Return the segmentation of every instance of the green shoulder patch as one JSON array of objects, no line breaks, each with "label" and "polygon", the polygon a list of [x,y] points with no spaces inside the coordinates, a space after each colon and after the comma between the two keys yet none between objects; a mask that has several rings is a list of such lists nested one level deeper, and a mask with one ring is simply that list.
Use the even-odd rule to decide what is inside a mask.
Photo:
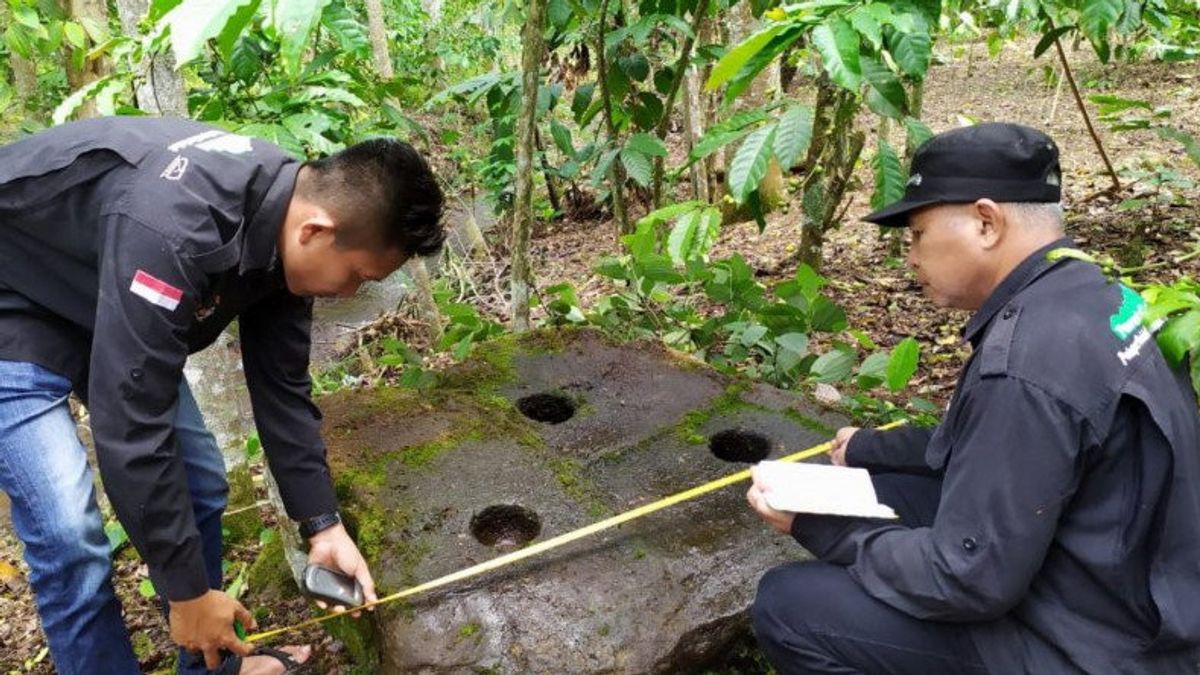
[{"label": "green shoulder patch", "polygon": [[1122,341],[1126,340],[1141,327],[1147,304],[1139,294],[1123,284],[1118,284],[1121,290],[1122,300],[1120,307],[1110,318],[1110,326],[1113,333]]}]

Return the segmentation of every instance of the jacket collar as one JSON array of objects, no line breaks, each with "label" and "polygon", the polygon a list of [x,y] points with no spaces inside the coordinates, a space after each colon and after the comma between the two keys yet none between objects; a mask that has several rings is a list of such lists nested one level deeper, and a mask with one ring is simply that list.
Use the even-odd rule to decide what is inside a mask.
[{"label": "jacket collar", "polygon": [[1000,309],[1007,305],[1014,296],[1063,260],[1051,261],[1046,257],[1049,251],[1059,248],[1076,248],[1071,238],[1063,237],[1037,250],[1023,261],[1006,276],[966,325],[963,332],[964,338],[977,347],[982,332]]},{"label": "jacket collar", "polygon": [[295,187],[297,175],[301,164],[297,162],[290,162],[281,168],[267,190],[257,209],[250,216],[239,266],[239,273],[244,273],[248,270],[259,269],[275,270],[278,262],[277,241]]}]

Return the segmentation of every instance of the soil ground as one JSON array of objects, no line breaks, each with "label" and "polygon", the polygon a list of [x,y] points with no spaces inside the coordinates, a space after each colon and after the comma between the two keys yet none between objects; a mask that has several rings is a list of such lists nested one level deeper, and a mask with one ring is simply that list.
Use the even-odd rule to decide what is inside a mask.
[{"label": "soil ground", "polygon": [[[1137,248],[1146,263],[1166,263],[1200,245],[1200,189],[1183,189],[1175,205],[1158,209],[1118,210],[1116,198],[1089,198],[1109,184],[1105,169],[1066,87],[1059,93],[1045,81],[1044,66],[1053,64],[1049,54],[1032,61],[1033,42],[1008,44],[997,59],[988,59],[983,44],[939,46],[945,62],[932,68],[926,88],[923,118],[935,132],[959,125],[961,116],[979,121],[1016,121],[1046,130],[1062,148],[1068,232],[1082,248],[1123,258]],[[939,403],[946,400],[967,352],[957,337],[967,316],[961,312],[939,309],[923,298],[900,261],[889,258],[877,227],[856,220],[869,210],[870,176],[865,165],[858,173],[865,184],[855,191],[844,226],[832,233],[825,245],[823,273],[832,280],[828,291],[846,310],[850,326],[864,330],[885,348],[910,335],[922,343],[922,361],[911,393]],[[1194,134],[1200,130],[1200,64],[1098,64],[1086,48],[1072,53],[1078,81],[1087,93],[1110,93],[1172,108],[1174,125]],[[6,521],[0,525],[0,672],[53,673],[45,648],[18,543]],[[598,256],[619,252],[610,221],[556,221],[541,228],[533,243],[534,267],[542,287],[568,280],[576,286],[584,304],[609,289],[591,269]],[[798,239],[797,207],[772,214],[764,233],[751,223],[724,228],[714,258],[740,251],[766,284],[788,278],[795,270],[791,257]],[[170,669],[174,653],[155,601],[142,597],[137,588],[146,572],[138,560],[122,558],[116,565],[115,583],[146,672]],[[1096,124],[1109,155],[1119,168],[1169,163],[1196,182],[1200,174],[1177,147],[1149,132],[1115,134]],[[316,627],[297,633],[296,640],[315,644],[316,673],[351,673],[342,645]],[[311,616],[305,600],[273,602],[263,625],[281,626]],[[737,664],[721,670],[725,673],[759,671],[749,645],[737,649]],[[1200,277],[1200,259],[1184,265],[1167,265],[1156,273],[1164,280],[1180,274]],[[497,291],[477,297],[483,309],[500,315],[504,300]],[[232,549],[227,557],[235,563],[252,560],[260,548],[254,544]],[[477,264],[493,275],[505,273],[507,262],[499,252],[494,259]],[[1149,188],[1144,183],[1133,186],[1122,198],[1144,194]],[[1131,241],[1137,224],[1146,224],[1143,242]],[[478,286],[501,288],[489,278]],[[898,133],[892,145],[903,147]]]}]

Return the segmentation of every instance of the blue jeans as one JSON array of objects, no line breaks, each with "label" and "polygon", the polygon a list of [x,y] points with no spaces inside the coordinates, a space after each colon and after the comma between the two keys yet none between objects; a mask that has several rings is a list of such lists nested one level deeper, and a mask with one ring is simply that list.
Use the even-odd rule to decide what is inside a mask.
[{"label": "blue jeans", "polygon": [[[140,673],[112,586],[109,548],[93,486],[93,474],[69,410],[68,397],[72,387],[68,379],[34,364],[0,360],[0,488],[10,496],[14,530],[25,546],[25,556],[43,627],[58,674],[92,674],[120,675]],[[208,432],[186,381],[180,385],[176,429],[177,447],[186,467],[194,515],[202,539],[206,568],[212,588],[221,588],[221,518],[228,492],[222,455],[213,436]],[[180,660],[180,672],[204,672],[202,658],[196,671]]]}]

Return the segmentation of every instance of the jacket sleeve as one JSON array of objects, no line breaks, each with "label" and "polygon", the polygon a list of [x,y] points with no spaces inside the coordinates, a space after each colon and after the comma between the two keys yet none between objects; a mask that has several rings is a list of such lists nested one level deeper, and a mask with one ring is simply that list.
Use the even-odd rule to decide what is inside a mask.
[{"label": "jacket sleeve", "polygon": [[930,467],[925,460],[926,448],[934,430],[929,428],[906,426],[884,431],[869,429],[861,429],[852,436],[846,454],[846,461],[849,466],[865,468],[872,472],[895,472],[934,476],[942,474]]},{"label": "jacket sleeve", "polygon": [[321,414],[311,398],[311,381],[309,373],[310,332],[312,309],[312,299],[300,298],[282,289],[244,311],[239,318],[239,331],[243,354],[243,362],[255,420],[272,473],[278,483],[286,511],[293,520],[300,520],[337,510],[337,502],[326,459],[326,449],[320,435]]},{"label": "jacket sleeve", "polygon": [[792,531],[800,542],[821,558],[848,566],[852,575],[876,598],[917,618],[954,621],[979,621],[999,617],[1021,601],[1051,545],[1063,507],[1075,492],[1081,472],[1085,426],[1078,414],[1041,390],[1013,378],[986,378],[966,393],[945,442],[952,444],[937,515],[931,528],[907,528],[882,521],[798,515]]},{"label": "jacket sleeve", "polygon": [[187,354],[186,333],[205,279],[178,256],[178,246],[138,222],[121,215],[109,215],[103,220],[98,293],[87,397],[91,424],[103,483],[117,515],[148,567],[153,582],[162,596],[174,601],[195,598],[209,589],[182,461],[178,458],[174,432],[178,391]]}]

